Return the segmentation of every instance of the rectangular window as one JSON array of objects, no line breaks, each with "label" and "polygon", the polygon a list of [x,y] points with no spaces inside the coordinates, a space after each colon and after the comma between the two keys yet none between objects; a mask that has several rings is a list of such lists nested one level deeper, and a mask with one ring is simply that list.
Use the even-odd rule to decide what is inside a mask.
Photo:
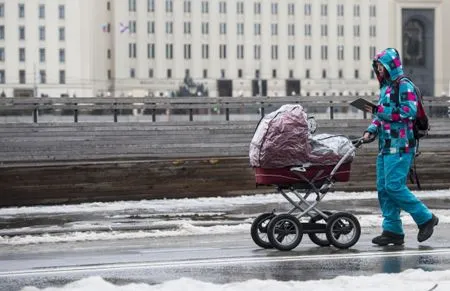
[{"label": "rectangular window", "polygon": [[207,22],[202,22],[202,34],[207,35],[209,34],[209,23]]},{"label": "rectangular window", "polygon": [[310,78],[310,70],[308,69],[306,69],[305,74],[305,78],[308,79]]},{"label": "rectangular window", "polygon": [[328,8],[327,4],[321,4],[321,16],[328,16]]},{"label": "rectangular window", "polygon": [[65,84],[66,82],[66,77],[65,70],[60,70],[59,73],[59,84]]},{"label": "rectangular window", "polygon": [[306,45],[305,48],[305,60],[311,60],[312,56],[312,50],[311,45]]},{"label": "rectangular window", "polygon": [[166,59],[173,59],[173,44],[166,44]]},{"label": "rectangular window", "polygon": [[191,34],[191,22],[184,22],[184,34]]},{"label": "rectangular window", "polygon": [[148,53],[148,59],[154,59],[155,57],[155,45],[154,43],[150,43],[147,45]]},{"label": "rectangular window", "polygon": [[344,35],[344,25],[338,25],[337,28],[337,34],[339,37],[343,37]]},{"label": "rectangular window", "polygon": [[295,24],[288,24],[288,35],[291,36],[295,36]]},{"label": "rectangular window", "polygon": [[41,84],[45,84],[47,83],[46,80],[46,71],[44,70],[40,70],[39,73],[39,81]]},{"label": "rectangular window", "polygon": [[44,4],[40,4],[39,7],[39,19],[45,19],[45,6]]},{"label": "rectangular window", "polygon": [[271,26],[271,34],[274,35],[278,35],[278,27],[277,23],[272,23]]},{"label": "rectangular window", "polygon": [[227,57],[226,45],[225,44],[221,44],[220,46],[219,44],[219,55],[220,59],[226,59]]},{"label": "rectangular window", "polygon": [[209,45],[207,44],[202,44],[202,59],[209,59]]},{"label": "rectangular window", "polygon": [[242,69],[238,69],[238,78],[242,78],[243,77],[243,73]]},{"label": "rectangular window", "polygon": [[374,5],[370,5],[369,11],[370,15],[370,17],[376,17],[376,6]]},{"label": "rectangular window", "polygon": [[324,68],[322,71],[322,79],[326,79],[327,77],[327,72]]},{"label": "rectangular window", "polygon": [[59,30],[59,41],[65,41],[66,37],[65,39],[65,27],[60,27]]},{"label": "rectangular window", "polygon": [[[291,68],[291,70],[289,70],[289,78],[292,78],[290,79],[294,78],[294,72]],[[293,95],[295,95],[294,93]]]},{"label": "rectangular window", "polygon": [[155,32],[155,22],[153,21],[149,21],[148,24],[148,34],[154,34]]},{"label": "rectangular window", "polygon": [[172,34],[173,32],[173,22],[166,22],[166,34]]},{"label": "rectangular window", "polygon": [[344,46],[342,45],[338,45],[337,50],[337,52],[338,60],[344,60]]},{"label": "rectangular window", "polygon": [[45,63],[46,61],[46,49],[44,48],[40,48],[39,51],[39,57],[40,63]]},{"label": "rectangular window", "polygon": [[237,45],[237,59],[244,59],[244,45]]},{"label": "rectangular window", "polygon": [[5,79],[5,70],[0,70],[0,84],[5,84],[6,80]]},{"label": "rectangular window", "polygon": [[136,29],[137,31],[136,25],[136,21],[129,21],[129,24],[128,29],[130,34],[136,34]]},{"label": "rectangular window", "polygon": [[260,15],[261,13],[261,3],[259,2],[255,2],[254,5],[254,14],[256,15]]},{"label": "rectangular window", "polygon": [[271,14],[273,15],[277,15],[278,13],[278,3],[271,3]]},{"label": "rectangular window", "polygon": [[255,45],[254,48],[254,58],[255,60],[259,60],[261,57],[261,46],[259,45]]},{"label": "rectangular window", "polygon": [[274,69],[272,71],[272,78],[277,78],[277,71],[278,70]]},{"label": "rectangular window", "polygon": [[354,60],[359,61],[360,59],[360,46],[354,46],[354,52],[353,50]]},{"label": "rectangular window", "polygon": [[353,29],[354,35],[354,37],[360,37],[360,26],[358,25],[354,25]]},{"label": "rectangular window", "polygon": [[326,24],[322,24],[321,27],[321,36],[325,36],[324,37],[328,36],[328,31],[327,27],[328,28]]},{"label": "rectangular window", "polygon": [[59,19],[65,19],[65,6],[63,5],[59,5],[58,12],[59,10]]},{"label": "rectangular window", "polygon": [[208,78],[208,73],[207,69],[203,69],[203,77],[204,79]]},{"label": "rectangular window", "polygon": [[201,4],[202,10],[201,9],[202,13],[202,14],[206,14],[209,13],[209,2],[207,1],[202,1],[202,6]]},{"label": "rectangular window", "polygon": [[369,30],[370,37],[376,37],[376,26],[374,25],[370,25]]},{"label": "rectangular window", "polygon": [[3,18],[4,17],[5,7],[4,3],[0,3],[0,18]]},{"label": "rectangular window", "polygon": [[293,3],[289,3],[288,6],[288,15],[292,16],[295,15],[295,4]]},{"label": "rectangular window", "polygon": [[155,0],[148,0],[147,7],[148,5],[148,12],[154,12],[155,10]]},{"label": "rectangular window", "polygon": [[323,60],[327,60],[328,58],[328,46],[324,45],[322,45],[321,48],[321,59]]},{"label": "rectangular window", "polygon": [[356,69],[354,72],[354,75],[355,79],[359,79],[359,70]]},{"label": "rectangular window", "polygon": [[226,74],[224,69],[222,69],[220,70],[221,74],[221,77],[222,79],[226,77]]},{"label": "rectangular window", "polygon": [[19,29],[19,40],[25,40],[25,28],[24,26],[20,26]]},{"label": "rectangular window", "polygon": [[26,82],[26,75],[25,70],[19,70],[19,83],[21,84],[25,84]]},{"label": "rectangular window", "polygon": [[40,26],[39,29],[39,40],[41,41],[45,41],[46,37],[45,31],[46,33],[45,26]]},{"label": "rectangular window", "polygon": [[130,71],[130,78],[134,79],[136,77],[135,73],[135,69],[133,68],[131,68]]},{"label": "rectangular window", "polygon": [[167,69],[167,78],[170,78],[168,79],[172,78],[172,70],[171,69]]},{"label": "rectangular window", "polygon": [[110,80],[112,79],[112,71],[111,70],[107,70],[107,79]]},{"label": "rectangular window", "polygon": [[360,17],[360,6],[357,4],[355,4],[353,8],[353,13],[354,17]]},{"label": "rectangular window", "polygon": [[278,45],[272,45],[271,48],[271,56],[272,60],[277,60],[278,58]]},{"label": "rectangular window", "polygon": [[59,49],[59,61],[60,63],[64,63],[66,62],[66,58],[65,49]]},{"label": "rectangular window", "polygon": [[237,34],[240,35],[244,35],[244,23],[237,23]]},{"label": "rectangular window", "polygon": [[0,40],[4,40],[5,38],[5,29],[4,25],[0,25]]},{"label": "rectangular window", "polygon": [[129,43],[129,58],[131,59],[135,59],[137,56],[137,48],[136,43]]},{"label": "rectangular window", "polygon": [[127,0],[129,1],[128,5],[129,3],[129,12],[136,12],[136,0]]},{"label": "rectangular window", "polygon": [[148,76],[149,78],[153,78],[154,77],[154,73],[153,69],[149,69]]},{"label": "rectangular window", "polygon": [[191,13],[191,1],[189,0],[185,0],[183,4],[183,9],[184,13]]},{"label": "rectangular window", "polygon": [[221,1],[220,3],[219,1],[219,13],[222,14],[226,14],[227,12],[227,3],[225,1]]},{"label": "rectangular window", "polygon": [[295,46],[293,45],[288,45],[288,59],[290,60],[294,60],[295,58]]},{"label": "rectangular window", "polygon": [[165,3],[165,9],[166,13],[173,13],[173,1],[171,0],[166,0]]},{"label": "rectangular window", "polygon": [[343,78],[343,73],[342,69],[339,69],[338,74],[338,78],[341,79]]},{"label": "rectangular window", "polygon": [[254,35],[261,35],[261,24],[259,23],[255,23],[254,26]]},{"label": "rectangular window", "polygon": [[108,49],[107,52],[107,58],[110,59],[111,59],[111,49]]},{"label": "rectangular window", "polygon": [[225,35],[227,32],[227,28],[226,23],[220,23],[219,26],[220,26],[219,29],[221,35]]},{"label": "rectangular window", "polygon": [[0,62],[4,62],[5,60],[5,49],[4,47],[0,47]]},{"label": "rectangular window", "polygon": [[311,14],[311,4],[307,3],[309,4],[305,4],[304,7],[304,15],[306,16],[310,16]]},{"label": "rectangular window", "polygon": [[184,44],[184,59],[191,59],[191,44]]},{"label": "rectangular window", "polygon": [[239,16],[240,13],[241,15],[244,14],[244,3],[243,1],[239,1],[238,3],[237,1],[237,7],[236,12]]},{"label": "rectangular window", "polygon": [[255,70],[255,78],[258,79],[260,78],[260,70]]},{"label": "rectangular window", "polygon": [[26,61],[26,57],[25,48],[19,48],[19,62],[24,62]]},{"label": "rectangular window", "polygon": [[305,24],[305,36],[311,36],[311,24]]},{"label": "rectangular window", "polygon": [[24,18],[25,16],[25,5],[23,3],[19,3],[18,6],[18,14],[19,18]]},{"label": "rectangular window", "polygon": [[374,46],[370,46],[369,51],[369,59],[371,59],[375,57],[376,53],[376,47]]},{"label": "rectangular window", "polygon": [[337,16],[339,17],[343,17],[344,15],[344,5],[342,4],[338,4],[337,7]]}]

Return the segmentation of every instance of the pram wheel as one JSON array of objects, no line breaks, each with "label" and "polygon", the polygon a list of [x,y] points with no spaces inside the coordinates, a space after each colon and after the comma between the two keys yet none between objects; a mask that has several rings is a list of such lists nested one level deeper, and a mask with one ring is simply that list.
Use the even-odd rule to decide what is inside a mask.
[{"label": "pram wheel", "polygon": [[[330,243],[326,236],[326,233],[314,232],[312,233],[308,233],[310,240],[314,243],[319,246],[325,247],[330,245]],[[324,220],[322,215],[318,214],[315,216],[311,217],[309,223],[320,223],[326,230],[326,220]],[[332,213],[333,212],[327,211],[323,211],[323,213],[331,217]]]},{"label": "pram wheel", "polygon": [[358,219],[353,215],[349,213],[341,212],[340,213],[336,213],[329,217],[326,228],[326,234],[327,238],[331,244],[338,248],[343,249],[349,248],[355,244],[359,240],[361,232],[361,228]]},{"label": "pram wheel", "polygon": [[268,226],[267,233],[269,240],[273,246],[279,250],[286,251],[290,250],[298,246],[302,239],[303,233],[303,228],[299,220],[295,216],[288,214],[281,214],[274,217],[270,222]]},{"label": "pram wheel", "polygon": [[251,236],[254,242],[259,246],[266,249],[270,248],[274,248],[273,247],[268,238],[267,232],[268,226],[268,225],[272,219],[276,216],[274,213],[264,213],[260,215],[253,221],[253,222],[251,226]]}]

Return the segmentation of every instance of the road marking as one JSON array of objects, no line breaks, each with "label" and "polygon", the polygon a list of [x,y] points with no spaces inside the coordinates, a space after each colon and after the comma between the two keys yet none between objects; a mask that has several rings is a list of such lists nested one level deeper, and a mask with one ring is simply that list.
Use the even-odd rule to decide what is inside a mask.
[{"label": "road marking", "polygon": [[4,271],[0,273],[0,278],[15,277],[40,276],[60,274],[71,273],[102,272],[124,270],[149,269],[156,268],[163,268],[186,267],[201,266],[247,264],[273,263],[286,262],[328,260],[356,259],[392,257],[405,257],[431,255],[450,255],[450,248],[444,248],[433,250],[408,250],[384,252],[345,253],[340,254],[320,255],[281,256],[273,257],[260,257],[201,259],[172,261],[166,262],[119,263],[115,264],[104,264],[83,266],[65,267],[47,267],[28,270]]}]

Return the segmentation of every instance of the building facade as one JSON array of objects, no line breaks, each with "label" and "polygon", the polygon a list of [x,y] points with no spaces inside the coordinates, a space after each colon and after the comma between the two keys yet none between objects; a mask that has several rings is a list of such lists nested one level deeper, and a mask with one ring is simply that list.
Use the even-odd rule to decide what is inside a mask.
[{"label": "building facade", "polygon": [[166,0],[0,0],[0,93],[7,96],[172,96],[187,77],[207,88],[210,96],[276,96],[295,95],[314,96],[328,94],[374,94],[378,88],[372,72],[371,59],[378,50],[388,47],[396,47],[404,57],[406,71],[423,87],[427,95],[450,94],[450,57],[446,52],[450,51],[450,41],[443,30],[450,25],[450,19],[443,17],[450,12],[450,1],[441,0]]}]

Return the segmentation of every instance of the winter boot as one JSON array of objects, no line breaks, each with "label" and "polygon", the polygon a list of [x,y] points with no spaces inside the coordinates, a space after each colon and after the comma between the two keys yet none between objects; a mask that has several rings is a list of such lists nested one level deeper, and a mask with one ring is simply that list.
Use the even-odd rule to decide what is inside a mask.
[{"label": "winter boot", "polygon": [[404,235],[397,234],[389,231],[383,231],[381,235],[374,238],[373,237],[372,243],[381,246],[386,246],[390,244],[399,245],[403,245],[404,243]]},{"label": "winter boot", "polygon": [[435,226],[438,225],[439,219],[433,214],[431,219],[425,223],[421,225],[419,225],[419,230],[417,238],[419,242],[422,242],[428,239],[432,236],[433,232]]}]

